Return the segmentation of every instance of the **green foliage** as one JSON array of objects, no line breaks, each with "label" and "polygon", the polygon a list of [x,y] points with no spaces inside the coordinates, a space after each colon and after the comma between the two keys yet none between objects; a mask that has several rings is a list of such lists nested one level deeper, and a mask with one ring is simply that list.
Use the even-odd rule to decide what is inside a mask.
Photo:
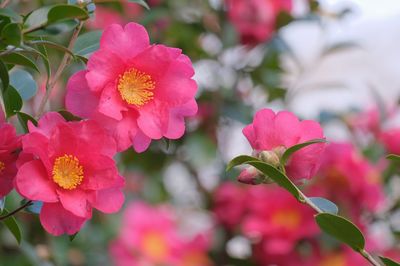
[{"label": "green foliage", "polygon": [[22,100],[26,101],[32,98],[36,93],[38,88],[37,87],[36,81],[35,81],[30,73],[21,69],[16,69],[11,71],[10,76],[10,83],[18,92],[22,99]]},{"label": "green foliage", "polygon": [[380,258],[385,265],[388,266],[400,266],[400,264],[386,257],[384,257],[380,256]]},{"label": "green foliage", "polygon": [[9,76],[7,67],[1,59],[0,61],[0,79],[2,83],[2,90],[3,92],[8,88],[9,84]]},{"label": "green foliage", "polygon": [[79,36],[73,48],[73,52],[77,55],[86,56],[89,54],[93,53],[95,51],[99,48],[100,36],[101,38],[102,31],[92,31],[86,33]]},{"label": "green foliage", "polygon": [[36,126],[38,125],[37,121],[31,116],[25,113],[21,112],[17,112],[17,116],[20,123],[25,132],[29,132],[28,125],[28,121],[30,121]]},{"label": "green foliage", "polygon": [[386,158],[395,162],[400,162],[400,156],[395,154],[390,154],[386,156]]},{"label": "green foliage", "polygon": [[20,46],[22,39],[21,27],[20,24],[16,23],[11,23],[7,25],[6,25],[1,32],[1,37],[2,41],[6,44],[17,46]]},{"label": "green foliage", "polygon": [[74,115],[71,113],[65,110],[61,110],[57,112],[60,114],[61,114],[66,121],[79,121],[83,119],[79,117]]},{"label": "green foliage", "polygon": [[21,110],[23,104],[22,99],[20,95],[16,89],[10,85],[4,92],[3,90],[3,100],[6,114],[7,118],[11,117],[12,116],[17,112]]},{"label": "green foliage", "polygon": [[287,162],[292,154],[301,149],[313,144],[320,143],[324,143],[328,142],[324,139],[314,139],[316,140],[311,140],[306,142],[295,145],[287,149],[283,154],[281,158],[281,163],[283,166],[286,165]]},{"label": "green foliage", "polygon": [[338,207],[332,202],[324,198],[318,197],[309,197],[308,199],[320,209],[324,212],[333,214],[337,214],[338,212]]},{"label": "green foliage", "polygon": [[[22,237],[21,230],[16,220],[13,216],[11,216],[1,221],[3,222],[3,223],[8,229],[15,238],[17,241],[19,245],[21,242]],[[9,213],[5,208],[1,213],[2,216],[6,215]]]},{"label": "green foliage", "polygon": [[315,216],[316,221],[319,226],[321,230],[342,242],[346,243],[348,245],[356,251],[360,251],[364,249],[365,245],[365,239],[362,233],[358,227],[348,220],[340,216],[328,213],[320,213]]},{"label": "green foliage", "polygon": [[18,53],[12,53],[1,56],[1,58],[4,63],[16,65],[19,65],[28,67],[38,72],[39,73],[40,72],[38,68],[34,62],[28,57],[22,54]]}]

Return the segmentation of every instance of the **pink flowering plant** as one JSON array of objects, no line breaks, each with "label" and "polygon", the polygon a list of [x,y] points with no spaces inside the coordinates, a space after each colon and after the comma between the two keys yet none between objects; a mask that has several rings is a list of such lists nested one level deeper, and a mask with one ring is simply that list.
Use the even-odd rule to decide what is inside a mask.
[{"label": "pink flowering plant", "polygon": [[[348,41],[331,43],[330,31],[319,25],[345,22],[346,10],[331,10],[318,0],[224,0],[214,1],[170,0],[31,0],[0,1],[0,265],[77,265],[156,266],[345,266],[364,265],[385,266],[400,265],[399,226],[400,186],[398,180],[400,172],[400,111],[393,95],[387,96],[371,89],[374,101],[363,103],[364,97],[354,97],[351,107],[329,110],[329,96],[302,102],[302,93],[333,87],[330,82],[320,81],[312,85],[313,76],[320,76],[326,60],[360,47]],[[322,45],[312,43],[311,28],[322,29],[330,41]],[[318,55],[309,55],[321,47]]]}]

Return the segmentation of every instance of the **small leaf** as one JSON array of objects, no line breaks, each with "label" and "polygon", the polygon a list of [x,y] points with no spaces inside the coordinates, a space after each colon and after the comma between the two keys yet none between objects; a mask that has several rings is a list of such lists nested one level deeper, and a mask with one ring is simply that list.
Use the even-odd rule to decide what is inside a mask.
[{"label": "small leaf", "polygon": [[2,84],[2,91],[4,91],[8,88],[9,84],[9,76],[7,67],[1,59],[0,61],[0,77]]},{"label": "small leaf", "polygon": [[[4,224],[9,230],[15,238],[20,245],[21,241],[21,231],[19,226],[16,220],[13,216],[11,216],[6,219],[2,220],[2,221]],[[6,215],[9,213],[5,208],[2,213],[2,215]]]},{"label": "small leaf", "polygon": [[[35,214],[40,214],[41,209],[43,205],[43,202],[39,201],[34,201],[26,207],[25,208],[24,210],[30,213]],[[27,201],[28,200],[24,199],[21,201],[21,205],[23,205],[27,203]]]},{"label": "small leaf", "polygon": [[61,110],[57,112],[62,115],[66,121],[80,121],[83,119],[79,117],[74,115],[71,113],[65,110]]},{"label": "small leaf", "polygon": [[30,121],[36,126],[38,125],[37,121],[31,116],[25,113],[21,112],[17,112],[17,116],[20,123],[25,132],[27,133],[29,132],[28,125],[28,121]]},{"label": "small leaf", "polygon": [[390,154],[385,157],[389,160],[391,160],[396,162],[400,162],[400,156],[395,154]]},{"label": "small leaf", "polygon": [[92,31],[83,34],[78,37],[76,42],[73,48],[73,52],[78,55],[85,56],[92,53],[98,49],[99,48],[99,44],[102,33],[102,31]]},{"label": "small leaf", "polygon": [[337,214],[338,213],[338,209],[337,205],[330,201],[324,198],[318,197],[309,197],[310,200],[319,208],[324,212],[333,214]]},{"label": "small leaf", "polygon": [[24,55],[17,53],[12,53],[5,55],[1,56],[2,60],[6,63],[11,64],[25,66],[33,69],[39,73],[40,72],[38,68],[34,62],[29,58]]},{"label": "small leaf", "polygon": [[385,265],[386,266],[400,266],[400,264],[394,261],[393,260],[386,257],[381,256],[379,257]]},{"label": "small leaf", "polygon": [[1,33],[2,41],[4,43],[16,46],[20,46],[22,38],[20,24],[14,23],[10,23],[4,27]]},{"label": "small leaf", "polygon": [[45,26],[47,23],[47,19],[48,13],[51,7],[52,6],[45,6],[35,10],[29,14],[28,14],[24,23],[24,32],[30,32],[41,27]]},{"label": "small leaf", "polygon": [[324,139],[316,139],[312,140],[302,143],[292,146],[286,150],[283,154],[281,158],[281,163],[284,167],[285,166],[291,155],[297,151],[303,148],[313,144],[321,143],[325,143],[328,142]]},{"label": "small leaf", "polygon": [[17,112],[21,110],[23,104],[22,99],[18,92],[14,87],[10,86],[3,92],[3,100],[6,114],[7,118],[11,117],[12,116]]},{"label": "small leaf", "polygon": [[228,171],[234,167],[245,163],[249,161],[255,161],[259,160],[257,158],[245,155],[241,155],[236,157],[229,162],[226,168],[226,171]]},{"label": "small leaf", "polygon": [[35,81],[30,73],[21,69],[17,69],[10,72],[10,83],[18,92],[21,97],[24,101],[28,100],[33,97],[36,93],[38,88],[37,87],[36,81]]},{"label": "small leaf", "polygon": [[6,200],[6,197],[1,197],[0,200],[0,212],[1,214],[4,209]]},{"label": "small leaf", "polygon": [[328,213],[322,213],[315,216],[316,221],[319,226],[321,230],[335,238],[345,243],[357,251],[363,250],[365,245],[365,239],[359,228],[351,222],[344,218],[343,217]]},{"label": "small leaf", "polygon": [[147,5],[146,1],[142,0],[128,0],[128,2],[136,3],[143,6],[144,7],[149,10],[150,10],[150,8],[148,4]]},{"label": "small leaf", "polygon": [[53,6],[49,11],[47,15],[48,24],[73,19],[85,20],[89,18],[89,14],[83,9],[77,6],[73,5],[64,4],[60,4],[60,5]]}]

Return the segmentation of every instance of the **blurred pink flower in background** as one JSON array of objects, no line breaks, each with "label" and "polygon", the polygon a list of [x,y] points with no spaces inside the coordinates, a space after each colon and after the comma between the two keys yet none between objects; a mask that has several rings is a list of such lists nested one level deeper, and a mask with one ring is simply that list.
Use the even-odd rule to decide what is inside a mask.
[{"label": "blurred pink flower in background", "polygon": [[382,143],[387,151],[394,154],[400,155],[400,128],[393,128],[385,130],[380,134],[379,139]]},{"label": "blurred pink flower in background", "polygon": [[247,44],[257,44],[268,40],[274,35],[276,24],[276,19],[279,13],[282,11],[290,12],[292,8],[292,0],[225,0],[227,5],[229,18],[240,35],[242,43]]},{"label": "blurred pink flower in background", "polygon": [[[268,159],[268,163],[273,164],[279,164],[280,158],[285,150],[290,147],[300,143],[315,139],[320,139],[324,138],[322,127],[317,122],[309,120],[299,121],[295,115],[286,111],[275,113],[269,109],[262,109],[255,114],[253,123],[247,126],[243,129],[243,133],[246,137],[254,150],[255,155],[263,157],[263,153],[267,152]],[[320,162],[320,157],[325,147],[325,143],[317,143],[301,149],[293,154],[286,166],[287,175],[294,180],[309,179],[313,177],[319,168]],[[249,179],[249,170],[245,170],[241,175],[246,175],[246,179]],[[258,172],[252,171],[255,177]]]},{"label": "blurred pink flower in background", "polygon": [[381,178],[380,173],[376,167],[371,164],[368,160],[361,155],[351,143],[330,143],[327,147],[323,155],[323,161],[315,183],[310,190],[313,195],[323,196],[339,204],[341,209],[345,210],[349,214],[353,215],[357,218],[363,210],[371,212],[377,211],[384,201],[384,195],[381,184]]},{"label": "blurred pink flower in background", "polygon": [[104,130],[93,121],[66,122],[60,114],[51,112],[44,115],[39,121],[37,127],[29,123],[29,133],[23,136],[22,141],[23,149],[18,161],[18,171],[15,181],[17,191],[26,199],[44,202],[40,215],[40,220],[45,230],[54,235],[73,234],[79,231],[84,222],[92,217],[92,207],[106,213],[112,213],[118,211],[123,204],[124,196],[121,191],[124,181],[118,173],[113,157],[116,152],[116,144],[110,136],[106,135]]},{"label": "blurred pink flower in background", "polygon": [[135,23],[129,23],[124,28],[119,25],[113,24],[104,31],[100,43],[100,49],[89,58],[87,70],[77,72],[70,79],[67,85],[66,105],[68,110],[81,117],[97,120],[114,136],[118,146],[118,151],[123,151],[132,145],[137,152],[144,152],[148,147],[152,139],[160,139],[164,137],[171,139],[178,139],[184,134],[185,128],[184,117],[196,115],[197,109],[197,104],[194,98],[197,88],[196,82],[192,78],[194,71],[189,58],[181,53],[181,49],[173,48],[162,45],[150,45],[148,35],[144,27]]},{"label": "blurred pink flower in background", "polygon": [[12,190],[14,186],[13,184],[15,176],[17,172],[16,163],[18,156],[18,151],[21,147],[20,137],[17,136],[15,128],[10,124],[6,123],[6,119],[1,106],[0,107],[0,198],[1,198],[8,194]]},{"label": "blurred pink flower in background", "polygon": [[136,202],[129,205],[125,211],[119,236],[115,241],[111,243],[110,252],[116,266],[134,266],[167,265],[202,266],[212,265],[207,256],[207,250],[209,247],[209,241],[206,241],[201,234],[195,236],[191,239],[180,235],[177,218],[173,209],[167,205],[151,206],[141,202]]}]

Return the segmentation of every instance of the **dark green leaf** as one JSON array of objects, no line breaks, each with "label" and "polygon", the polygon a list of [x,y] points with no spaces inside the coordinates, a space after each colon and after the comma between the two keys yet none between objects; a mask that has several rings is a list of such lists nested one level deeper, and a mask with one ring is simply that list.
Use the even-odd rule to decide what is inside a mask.
[{"label": "dark green leaf", "polygon": [[80,121],[83,119],[79,117],[74,115],[71,113],[65,110],[61,110],[57,112],[63,116],[65,120],[70,121]]},{"label": "dark green leaf", "polygon": [[7,17],[11,19],[15,22],[20,23],[22,22],[22,17],[16,13],[12,10],[8,8],[1,8],[0,11],[0,16],[5,17]]},{"label": "dark green leaf", "polygon": [[388,266],[400,266],[400,264],[386,257],[384,257],[380,256],[380,258],[385,265]]},{"label": "dark green leaf", "polygon": [[127,0],[130,2],[136,3],[143,6],[144,7],[149,10],[150,8],[148,4],[147,5],[146,1],[142,0]]},{"label": "dark green leaf", "polygon": [[390,154],[386,156],[387,159],[392,160],[396,162],[400,162],[400,156],[395,154]]},{"label": "dark green leaf", "polygon": [[75,238],[79,232],[76,233],[72,235],[69,235],[69,240],[72,242]]},{"label": "dark green leaf", "polygon": [[0,77],[2,84],[2,91],[4,91],[9,85],[9,76],[7,67],[1,59],[0,62]]},{"label": "dark green leaf", "polygon": [[20,24],[14,23],[10,23],[4,27],[1,33],[2,41],[4,43],[16,46],[20,46],[22,38]]},{"label": "dark green leaf", "polygon": [[75,19],[84,20],[89,18],[89,14],[83,9],[77,6],[73,5],[64,4],[60,4],[52,7],[50,9],[47,16],[48,24],[67,20],[71,19]]},{"label": "dark green leaf", "polygon": [[319,226],[321,230],[342,242],[346,243],[348,245],[357,251],[363,250],[365,245],[365,239],[359,228],[351,222],[344,218],[343,217],[328,213],[322,213],[315,216],[316,221]]},{"label": "dark green leaf", "polygon": [[21,97],[24,101],[28,100],[34,96],[36,94],[37,90],[37,86],[36,81],[35,81],[30,73],[21,69],[17,69],[10,72],[10,83],[18,92]]},{"label": "dark green leaf", "polygon": [[78,37],[76,42],[73,48],[73,52],[78,55],[85,56],[95,51],[99,48],[99,44],[102,33],[102,31],[92,31],[81,35]]},{"label": "dark green leaf", "polygon": [[[21,231],[19,226],[16,220],[13,216],[11,216],[6,219],[2,220],[2,221],[4,224],[9,230],[13,235],[19,244],[21,243]],[[2,213],[2,215],[5,215],[9,213],[5,208]]]},{"label": "dark green leaf", "polygon": [[36,29],[43,27],[47,24],[47,19],[48,13],[51,7],[52,6],[44,6],[31,12],[27,17],[24,24],[24,32],[30,32],[35,30]]},{"label": "dark green leaf", "polygon": [[318,197],[309,197],[310,200],[318,207],[324,212],[330,213],[332,214],[336,214],[338,213],[338,209],[337,205],[330,201],[324,198]]},{"label": "dark green leaf", "polygon": [[14,87],[10,86],[3,92],[3,100],[6,114],[7,118],[12,116],[17,112],[21,110],[22,106],[22,99],[18,92]]},{"label": "dark green leaf", "polygon": [[316,139],[295,145],[287,149],[283,154],[281,158],[281,163],[283,166],[286,165],[287,162],[292,154],[301,149],[310,145],[320,143],[324,143],[328,142],[324,139]]},{"label": "dark green leaf", "polygon": [[228,171],[234,167],[245,163],[249,161],[255,161],[259,160],[257,158],[245,155],[241,155],[236,157],[229,162],[226,168],[226,171]]},{"label": "dark green leaf", "polygon": [[37,125],[37,121],[31,116],[25,113],[21,112],[17,112],[17,116],[20,123],[26,133],[29,132],[28,125],[28,121],[31,121],[36,127]]},{"label": "dark green leaf", "polygon": [[30,44],[35,45],[42,45],[54,48],[61,51],[69,54],[73,57],[74,57],[74,53],[72,51],[65,47],[57,43],[56,43],[49,41],[43,40],[39,40],[41,41],[31,41]]},{"label": "dark green leaf", "polygon": [[38,68],[34,62],[29,58],[19,53],[12,53],[5,55],[1,56],[1,58],[5,63],[17,65],[25,66],[33,69],[39,73],[40,72]]}]

